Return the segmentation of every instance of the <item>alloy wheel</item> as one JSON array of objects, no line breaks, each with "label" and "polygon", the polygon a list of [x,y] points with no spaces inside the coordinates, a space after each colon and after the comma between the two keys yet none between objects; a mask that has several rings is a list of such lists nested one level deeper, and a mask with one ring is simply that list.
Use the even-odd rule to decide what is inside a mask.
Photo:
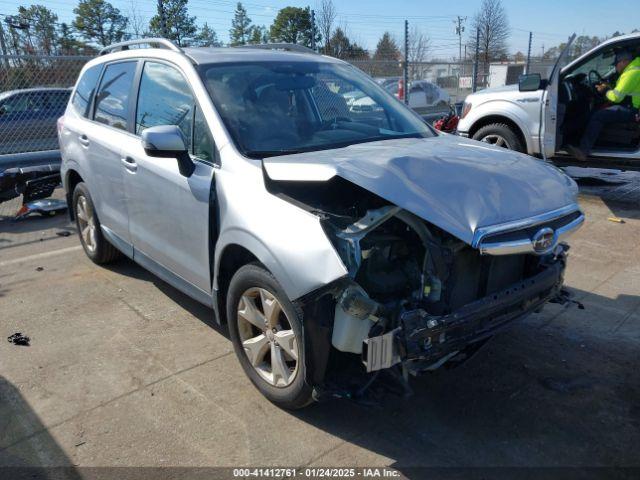
[{"label": "alloy wheel", "polygon": [[78,225],[81,237],[88,251],[92,253],[95,251],[97,243],[95,217],[92,209],[84,195],[80,195],[77,200],[76,209],[76,214],[78,221]]},{"label": "alloy wheel", "polygon": [[500,135],[496,134],[489,134],[482,138],[481,141],[487,143],[504,148],[511,149],[510,145],[505,138]]},{"label": "alloy wheel", "polygon": [[249,361],[260,377],[273,386],[282,388],[291,384],[294,380],[298,371],[298,352],[300,351],[297,338],[289,320],[280,303],[272,293],[263,288],[254,287],[245,291],[238,302],[237,313],[238,332],[245,353]]}]

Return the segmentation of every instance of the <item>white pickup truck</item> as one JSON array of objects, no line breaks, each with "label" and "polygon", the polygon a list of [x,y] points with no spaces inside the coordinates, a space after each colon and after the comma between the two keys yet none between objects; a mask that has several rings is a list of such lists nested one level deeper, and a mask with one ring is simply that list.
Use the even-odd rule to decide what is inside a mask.
[{"label": "white pickup truck", "polygon": [[[567,158],[564,148],[566,144],[577,143],[591,111],[600,107],[604,99],[595,92],[595,85],[610,78],[616,72],[612,64],[616,52],[623,49],[640,54],[640,32],[609,39],[562,68],[575,35],[570,38],[567,47],[561,54],[546,80],[536,73],[521,76],[519,84],[483,90],[469,95],[464,102],[458,129],[460,135],[544,158]],[[634,122],[627,124],[608,125],[601,134],[591,155],[590,164],[614,164],[621,167],[640,166],[640,123]]]}]

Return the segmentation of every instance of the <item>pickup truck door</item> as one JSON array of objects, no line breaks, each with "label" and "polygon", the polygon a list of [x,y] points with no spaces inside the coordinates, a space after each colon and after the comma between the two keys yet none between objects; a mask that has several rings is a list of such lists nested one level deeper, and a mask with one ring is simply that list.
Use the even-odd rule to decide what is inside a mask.
[{"label": "pickup truck door", "polygon": [[569,39],[565,48],[558,58],[551,72],[544,92],[543,92],[541,104],[541,119],[539,136],[540,146],[540,151],[544,159],[554,156],[556,149],[556,143],[558,116],[558,95],[561,70],[565,63],[571,46],[576,36],[574,33]]}]

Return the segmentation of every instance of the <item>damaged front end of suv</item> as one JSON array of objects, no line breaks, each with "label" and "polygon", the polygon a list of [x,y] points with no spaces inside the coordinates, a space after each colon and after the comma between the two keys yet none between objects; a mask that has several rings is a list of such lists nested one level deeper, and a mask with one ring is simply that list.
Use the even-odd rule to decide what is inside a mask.
[{"label": "damaged front end of suv", "polygon": [[[563,301],[565,293],[562,289],[568,247],[563,241],[583,223],[584,217],[577,204],[573,203],[537,215],[471,229],[466,241],[421,216],[390,201],[388,191],[381,189],[384,197],[353,183],[355,176],[337,175],[322,181],[279,178],[279,170],[273,167],[271,179],[267,168],[265,179],[270,192],[318,216],[325,232],[348,271],[347,275],[322,289],[320,294],[308,296],[305,302],[316,301],[321,296],[327,305],[322,315],[330,317],[331,345],[339,351],[359,355],[368,373],[401,365],[405,374],[414,374],[435,369],[446,363],[463,361],[497,331],[514,321],[540,309],[547,301]],[[401,198],[410,199],[412,186],[409,182]]]}]

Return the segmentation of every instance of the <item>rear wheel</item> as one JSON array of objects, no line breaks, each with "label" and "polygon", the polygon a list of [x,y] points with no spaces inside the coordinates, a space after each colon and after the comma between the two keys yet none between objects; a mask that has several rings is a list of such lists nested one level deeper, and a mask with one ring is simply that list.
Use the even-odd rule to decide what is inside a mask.
[{"label": "rear wheel", "polygon": [[227,314],[230,334],[236,354],[246,374],[262,394],[278,406],[290,409],[302,408],[312,402],[312,388],[307,379],[312,377],[305,359],[304,335],[301,311],[293,305],[271,273],[258,265],[250,264],[240,268],[233,277],[230,283],[227,296]]},{"label": "rear wheel", "polygon": [[120,252],[112,245],[108,241],[104,236],[100,228],[100,223],[98,218],[86,184],[81,182],[76,185],[73,194],[73,206],[76,223],[81,243],[86,254],[95,264],[104,264],[112,262],[120,256]]},{"label": "rear wheel", "polygon": [[508,125],[500,123],[492,123],[481,128],[473,135],[473,139],[501,147],[520,152],[524,152],[525,150],[524,146],[517,133]]}]

